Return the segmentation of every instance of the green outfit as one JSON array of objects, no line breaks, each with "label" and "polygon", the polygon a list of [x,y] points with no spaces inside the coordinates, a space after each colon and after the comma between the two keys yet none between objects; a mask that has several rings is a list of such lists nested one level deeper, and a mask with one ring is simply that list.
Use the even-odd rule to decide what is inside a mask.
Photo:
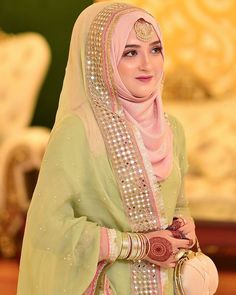
[{"label": "green outfit", "polygon": [[[22,254],[18,290],[18,295],[42,295],[46,294],[55,295],[65,294],[76,295],[82,294],[88,286],[94,275],[96,270],[99,252],[100,225],[120,231],[130,231],[130,227],[124,212],[122,203],[114,176],[106,153],[94,156],[90,149],[82,121],[76,115],[68,115],[57,127],[52,134],[41,168],[39,178],[29,210]],[[166,180],[161,183],[166,212],[170,223],[176,214],[189,215],[187,205],[181,191],[183,177],[186,170],[186,163],[183,128],[175,118],[169,117],[174,134],[174,160],[175,164],[171,174]],[[123,261],[115,261],[106,271],[111,287],[115,294],[126,295],[131,294],[130,285],[130,271],[129,262]],[[169,284],[169,290],[167,294],[174,294]],[[168,276],[172,276],[171,269]]]}]

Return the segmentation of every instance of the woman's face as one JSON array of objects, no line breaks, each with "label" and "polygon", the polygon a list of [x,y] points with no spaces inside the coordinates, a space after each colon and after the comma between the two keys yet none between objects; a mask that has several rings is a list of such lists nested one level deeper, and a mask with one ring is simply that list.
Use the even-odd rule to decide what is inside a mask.
[{"label": "woman's face", "polygon": [[150,95],[155,91],[163,71],[163,62],[162,49],[159,37],[155,33],[149,42],[144,42],[137,39],[136,34],[134,28],[133,28],[130,33],[122,56],[118,65],[118,71],[122,81],[126,87],[132,95],[138,98],[144,98]]}]

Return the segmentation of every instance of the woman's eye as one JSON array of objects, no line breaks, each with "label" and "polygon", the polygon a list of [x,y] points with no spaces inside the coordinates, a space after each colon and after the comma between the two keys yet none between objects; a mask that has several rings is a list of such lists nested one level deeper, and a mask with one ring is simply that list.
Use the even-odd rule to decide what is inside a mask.
[{"label": "woman's eye", "polygon": [[137,55],[137,51],[135,50],[130,50],[132,51],[124,52],[123,56],[131,57]]},{"label": "woman's eye", "polygon": [[152,49],[152,52],[155,53],[161,53],[162,51],[162,47],[156,47]]}]

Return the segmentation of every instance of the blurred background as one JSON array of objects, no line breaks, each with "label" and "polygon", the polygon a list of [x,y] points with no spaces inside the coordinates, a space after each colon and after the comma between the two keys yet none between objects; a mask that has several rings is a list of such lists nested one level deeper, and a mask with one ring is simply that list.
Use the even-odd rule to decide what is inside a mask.
[{"label": "blurred background", "polygon": [[[130,2],[147,10],[157,18],[163,35],[165,50],[165,82],[163,98],[166,111],[178,117],[185,127],[189,165],[189,170],[186,180],[186,191],[193,217],[196,221],[198,235],[202,250],[214,260],[220,273],[220,282],[217,294],[231,295],[236,294],[236,134],[236,18],[236,2],[232,0],[132,0],[124,2]],[[65,70],[72,27],[79,13],[93,1],[21,0],[0,0],[0,294],[11,295],[16,294],[17,272],[26,214],[37,178],[41,162],[54,120]]]}]

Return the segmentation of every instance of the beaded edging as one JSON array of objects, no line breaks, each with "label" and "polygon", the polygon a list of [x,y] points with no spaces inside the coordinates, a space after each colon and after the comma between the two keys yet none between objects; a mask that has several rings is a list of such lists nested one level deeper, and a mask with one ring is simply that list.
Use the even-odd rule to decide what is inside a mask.
[{"label": "beaded edging", "polygon": [[[86,75],[88,83],[88,88],[91,98],[91,103],[97,122],[102,133],[112,167],[118,183],[125,211],[133,232],[144,232],[161,229],[163,223],[159,220],[156,207],[153,201],[155,190],[152,186],[152,182],[137,144],[137,140],[130,124],[125,120],[123,112],[118,107],[116,90],[113,81],[113,74],[109,56],[111,41],[111,35],[115,25],[120,16],[131,11],[142,10],[123,3],[118,3],[107,6],[98,13],[91,25],[86,46]],[[134,295],[143,294],[154,294],[159,295],[163,294],[160,268],[143,261],[131,262],[132,276],[132,290]]]}]

